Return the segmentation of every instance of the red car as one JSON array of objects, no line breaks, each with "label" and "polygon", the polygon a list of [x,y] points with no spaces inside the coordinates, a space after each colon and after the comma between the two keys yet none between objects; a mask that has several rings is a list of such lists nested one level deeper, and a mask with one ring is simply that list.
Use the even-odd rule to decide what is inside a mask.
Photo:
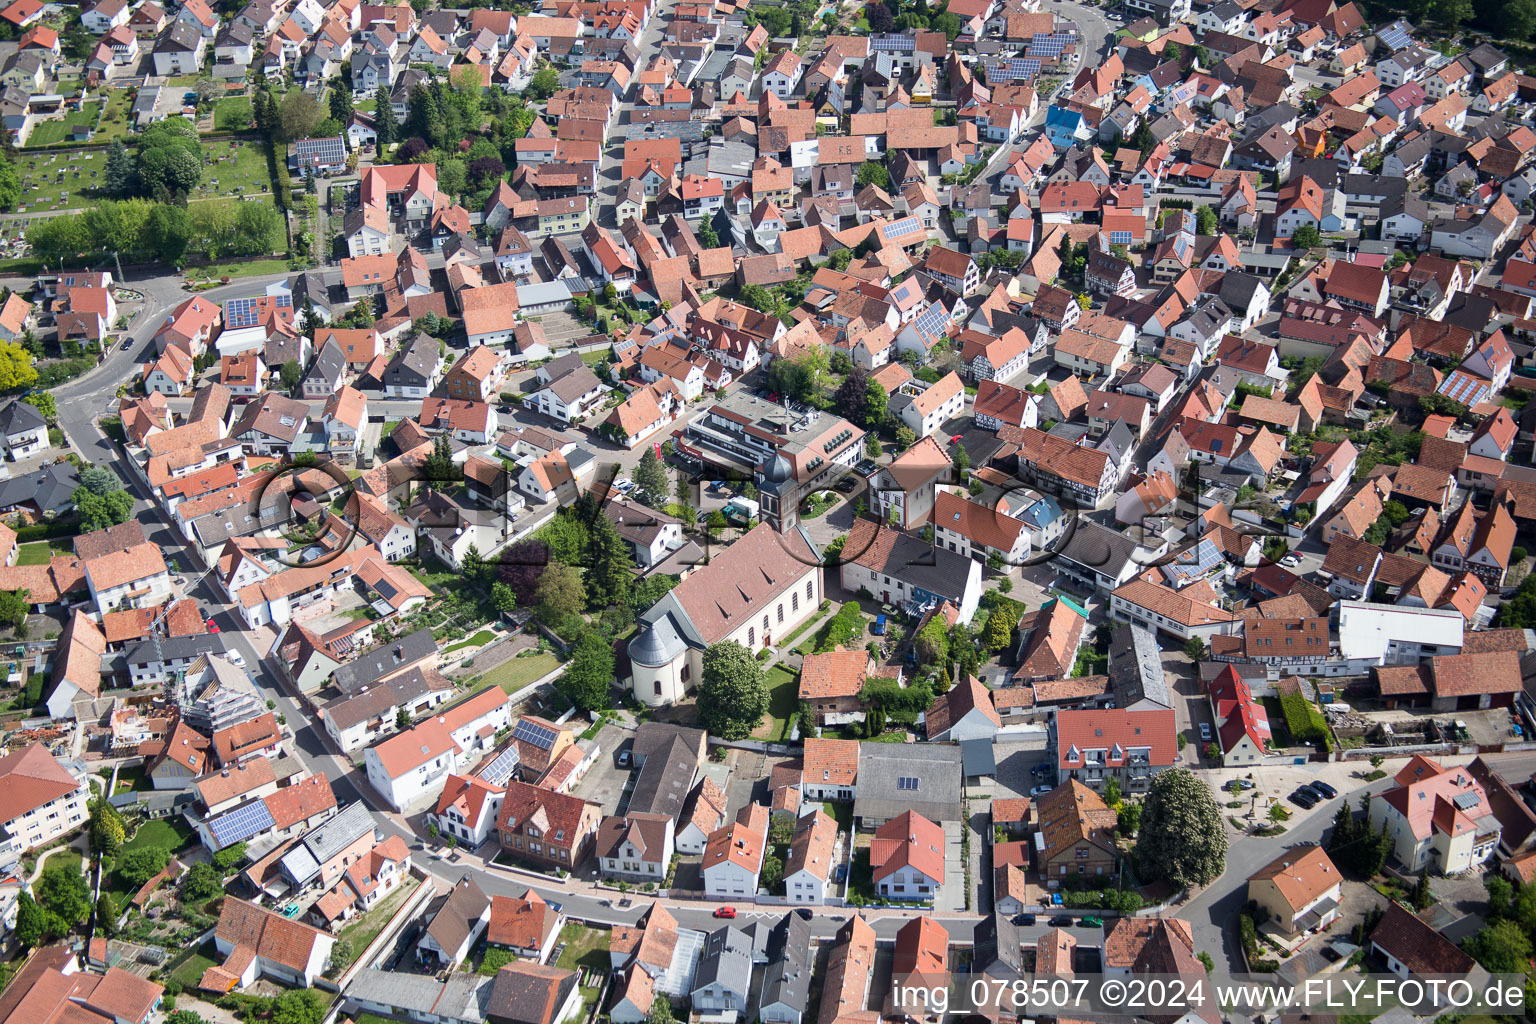
[{"label": "red car", "polygon": [[206,625],[209,632],[216,634],[220,632],[219,627],[211,619],[207,621]]},{"label": "red car", "polygon": [[950,439],[950,444],[954,445],[960,443],[963,439],[963,435],[953,435]]},{"label": "red car", "polygon": [[722,906],[715,909],[713,915],[715,918],[734,919],[737,915],[736,909],[731,906]]}]

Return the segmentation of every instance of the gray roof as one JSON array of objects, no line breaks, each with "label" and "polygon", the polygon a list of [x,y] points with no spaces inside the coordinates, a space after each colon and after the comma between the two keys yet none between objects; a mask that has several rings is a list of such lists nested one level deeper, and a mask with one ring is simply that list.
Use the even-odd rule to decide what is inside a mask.
[{"label": "gray roof", "polygon": [[432,937],[442,951],[451,957],[455,956],[480,923],[490,904],[489,899],[471,875],[465,874],[447,895],[434,898],[427,911],[429,919],[425,933]]},{"label": "gray roof", "polygon": [[437,645],[429,628],[423,628],[404,637],[366,652],[347,664],[338,668],[333,675],[333,682],[343,693],[357,694],[377,680],[423,661],[436,653]]},{"label": "gray roof", "polygon": [[305,383],[318,382],[333,386],[339,381],[346,364],[345,354],[332,336],[322,347],[304,379]]},{"label": "gray roof", "polygon": [[707,735],[704,730],[681,725],[659,722],[643,722],[637,728],[632,745],[632,755],[637,767],[642,767],[650,754],[665,749],[674,736],[683,739],[685,744],[697,758],[704,748]]},{"label": "gray roof", "polygon": [[440,358],[439,342],[429,336],[421,336],[400,351],[384,370],[384,384],[423,385],[432,378]]},{"label": "gray roof", "polygon": [[360,972],[354,979],[355,991],[371,1002],[389,1005],[414,1016],[432,1015],[446,1024],[461,1022],[478,1024],[486,1019],[486,1006],[494,979],[462,972],[450,973],[448,982],[441,982],[429,975],[367,969]]},{"label": "gray roof", "polygon": [[1109,577],[1116,576],[1137,550],[1135,539],[1087,519],[1079,518],[1071,534],[1058,550],[1058,557],[1073,562]]},{"label": "gray roof", "polygon": [[551,380],[547,386],[562,402],[570,403],[602,385],[591,368],[583,365]]},{"label": "gray roof", "polygon": [[[899,533],[887,551],[882,552],[885,543],[878,538],[864,551],[859,553],[854,560],[858,564],[940,597],[959,601],[969,578],[971,560],[965,556],[939,548],[916,537]],[[895,409],[895,395],[891,407]]]},{"label": "gray roof", "polygon": [[188,22],[178,20],[172,23],[161,36],[155,47],[155,52],[193,52],[201,45],[201,33]]},{"label": "gray roof", "polygon": [[61,513],[72,506],[72,495],[80,485],[80,478],[73,466],[67,463],[56,463],[24,476],[0,481],[0,509],[32,504],[42,512]]},{"label": "gray roof", "polygon": [[1138,626],[1120,624],[1114,629],[1108,653],[1108,673],[1117,708],[1126,708],[1142,700],[1152,701],[1164,707],[1172,706],[1156,640],[1152,633]]},{"label": "gray roof", "polygon": [[226,647],[220,634],[202,633],[185,636],[161,638],[158,642],[152,639],[142,640],[126,651],[125,658],[129,664],[148,665],[163,661],[192,660],[203,655],[223,653]]},{"label": "gray roof", "polygon": [[[934,822],[959,821],[961,816],[962,750],[957,744],[891,744],[862,741],[859,753],[858,788],[854,811],[857,817],[886,821],[910,809]],[[915,780],[915,790],[911,783],[903,780]]]},{"label": "gray roof", "polygon": [[306,884],[320,873],[321,867],[363,836],[376,834],[375,822],[367,806],[357,800],[303,836],[293,848],[280,859],[282,870],[301,886]]},{"label": "gray roof", "polygon": [[763,972],[759,1008],[775,1005],[797,1010],[803,1014],[808,1006],[812,965],[810,953],[811,924],[797,912],[791,911],[782,918],[774,928],[770,944],[769,960]]},{"label": "gray roof", "polygon": [[355,695],[342,697],[332,701],[324,706],[325,715],[341,730],[385,713],[426,695],[435,688],[425,674],[421,666],[417,665],[377,686],[366,687]]},{"label": "gray roof", "polygon": [[0,408],[0,431],[7,436],[46,427],[46,420],[35,406],[17,399]]},{"label": "gray roof", "polygon": [[718,984],[728,991],[738,993],[744,1003],[748,995],[752,973],[751,942],[745,934],[730,926],[725,926],[709,934],[706,939],[704,949],[695,971],[691,991],[695,993],[708,986]]},{"label": "gray roof", "polygon": [[684,737],[674,735],[660,748],[647,757],[639,773],[628,807],[630,813],[640,812],[662,814],[675,820],[680,815],[694,781],[698,765],[696,754]]}]

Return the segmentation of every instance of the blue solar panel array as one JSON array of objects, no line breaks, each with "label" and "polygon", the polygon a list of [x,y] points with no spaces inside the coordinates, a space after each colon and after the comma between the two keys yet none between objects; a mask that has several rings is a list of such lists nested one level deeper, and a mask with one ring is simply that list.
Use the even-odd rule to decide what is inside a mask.
[{"label": "blue solar panel array", "polygon": [[256,801],[208,821],[209,830],[220,849],[248,839],[275,827],[275,820],[263,801]]},{"label": "blue solar panel array", "polygon": [[921,231],[923,226],[919,217],[909,217],[895,222],[888,226],[886,233],[888,237],[896,237]]},{"label": "blue solar panel array", "polygon": [[1398,51],[1412,44],[1412,27],[1405,22],[1398,20],[1377,30],[1377,34],[1379,41],[1392,51]]},{"label": "blue solar panel array", "polygon": [[[261,298],[240,298],[230,300],[225,303],[225,328],[241,328],[254,326],[260,322]],[[277,308],[292,308],[292,295],[279,295],[274,297],[273,305]]]},{"label": "blue solar panel array", "polygon": [[520,758],[515,747],[509,745],[488,765],[478,774],[480,778],[493,785],[504,786],[511,777],[520,762]]},{"label": "blue solar panel array", "polygon": [[550,749],[558,735],[555,731],[525,719],[519,719],[514,729],[513,737],[515,741],[525,742],[544,750]]},{"label": "blue solar panel array", "polygon": [[1060,33],[1034,33],[1028,51],[1033,55],[1045,57],[1055,57],[1060,56],[1067,41]]},{"label": "blue solar panel array", "polygon": [[915,37],[901,34],[871,35],[870,42],[872,52],[913,52],[915,48]]},{"label": "blue solar panel array", "polygon": [[1453,372],[1440,386],[1438,392],[1466,406],[1476,405],[1487,397],[1490,391],[1489,383],[1462,372]]}]

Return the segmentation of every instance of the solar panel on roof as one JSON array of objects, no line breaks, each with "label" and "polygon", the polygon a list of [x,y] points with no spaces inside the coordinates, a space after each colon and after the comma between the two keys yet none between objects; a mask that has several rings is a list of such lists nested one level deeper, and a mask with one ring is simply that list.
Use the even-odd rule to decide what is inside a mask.
[{"label": "solar panel on roof", "polygon": [[275,827],[275,821],[264,802],[258,801],[240,808],[209,822],[210,832],[222,848],[241,842],[264,831]]},{"label": "solar panel on roof", "polygon": [[515,727],[513,736],[514,740],[529,743],[541,749],[547,750],[551,748],[558,735],[555,731],[521,718]]},{"label": "solar panel on roof", "polygon": [[1399,22],[1395,22],[1378,30],[1378,39],[1392,51],[1397,51],[1410,45],[1413,41],[1406,26]]},{"label": "solar panel on roof", "polygon": [[253,326],[258,322],[256,311],[258,303],[254,298],[230,299],[225,305],[225,317],[227,327],[238,328]]},{"label": "solar panel on roof", "polygon": [[1468,791],[1457,794],[1453,799],[1454,805],[1461,810],[1466,810],[1477,805],[1480,801],[1476,793]]},{"label": "solar panel on roof", "polygon": [[887,229],[887,236],[900,236],[921,230],[921,220],[916,217],[908,217],[893,223]]},{"label": "solar panel on roof", "polygon": [[492,785],[503,786],[511,777],[514,770],[521,761],[515,746],[509,746],[499,754],[479,773],[479,777]]}]

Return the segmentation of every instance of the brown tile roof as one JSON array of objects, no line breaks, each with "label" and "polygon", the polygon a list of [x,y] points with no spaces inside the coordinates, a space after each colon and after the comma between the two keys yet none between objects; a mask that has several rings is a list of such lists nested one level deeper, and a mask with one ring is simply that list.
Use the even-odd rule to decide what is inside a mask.
[{"label": "brown tile roof", "polygon": [[214,932],[219,941],[251,950],[256,955],[292,970],[302,972],[307,970],[315,944],[324,935],[319,930],[233,896],[227,896]]},{"label": "brown tile roof", "polygon": [[808,737],[805,742],[803,778],[808,784],[832,787],[842,786],[851,787],[856,784],[859,759],[859,744],[855,741],[849,740]]},{"label": "brown tile roof", "polygon": [[489,922],[486,935],[489,944],[521,948],[541,948],[553,931],[559,916],[531,887],[521,899],[498,895],[492,895]]},{"label": "brown tile roof", "polygon": [[1272,881],[1282,897],[1294,913],[1302,910],[1342,881],[1339,871],[1321,847],[1312,845],[1286,851],[1250,876],[1249,881],[1262,880]]},{"label": "brown tile roof", "polygon": [[858,696],[868,675],[873,659],[864,649],[845,650],[839,645],[833,652],[806,655],[801,668],[799,694],[801,700],[831,697]]}]

